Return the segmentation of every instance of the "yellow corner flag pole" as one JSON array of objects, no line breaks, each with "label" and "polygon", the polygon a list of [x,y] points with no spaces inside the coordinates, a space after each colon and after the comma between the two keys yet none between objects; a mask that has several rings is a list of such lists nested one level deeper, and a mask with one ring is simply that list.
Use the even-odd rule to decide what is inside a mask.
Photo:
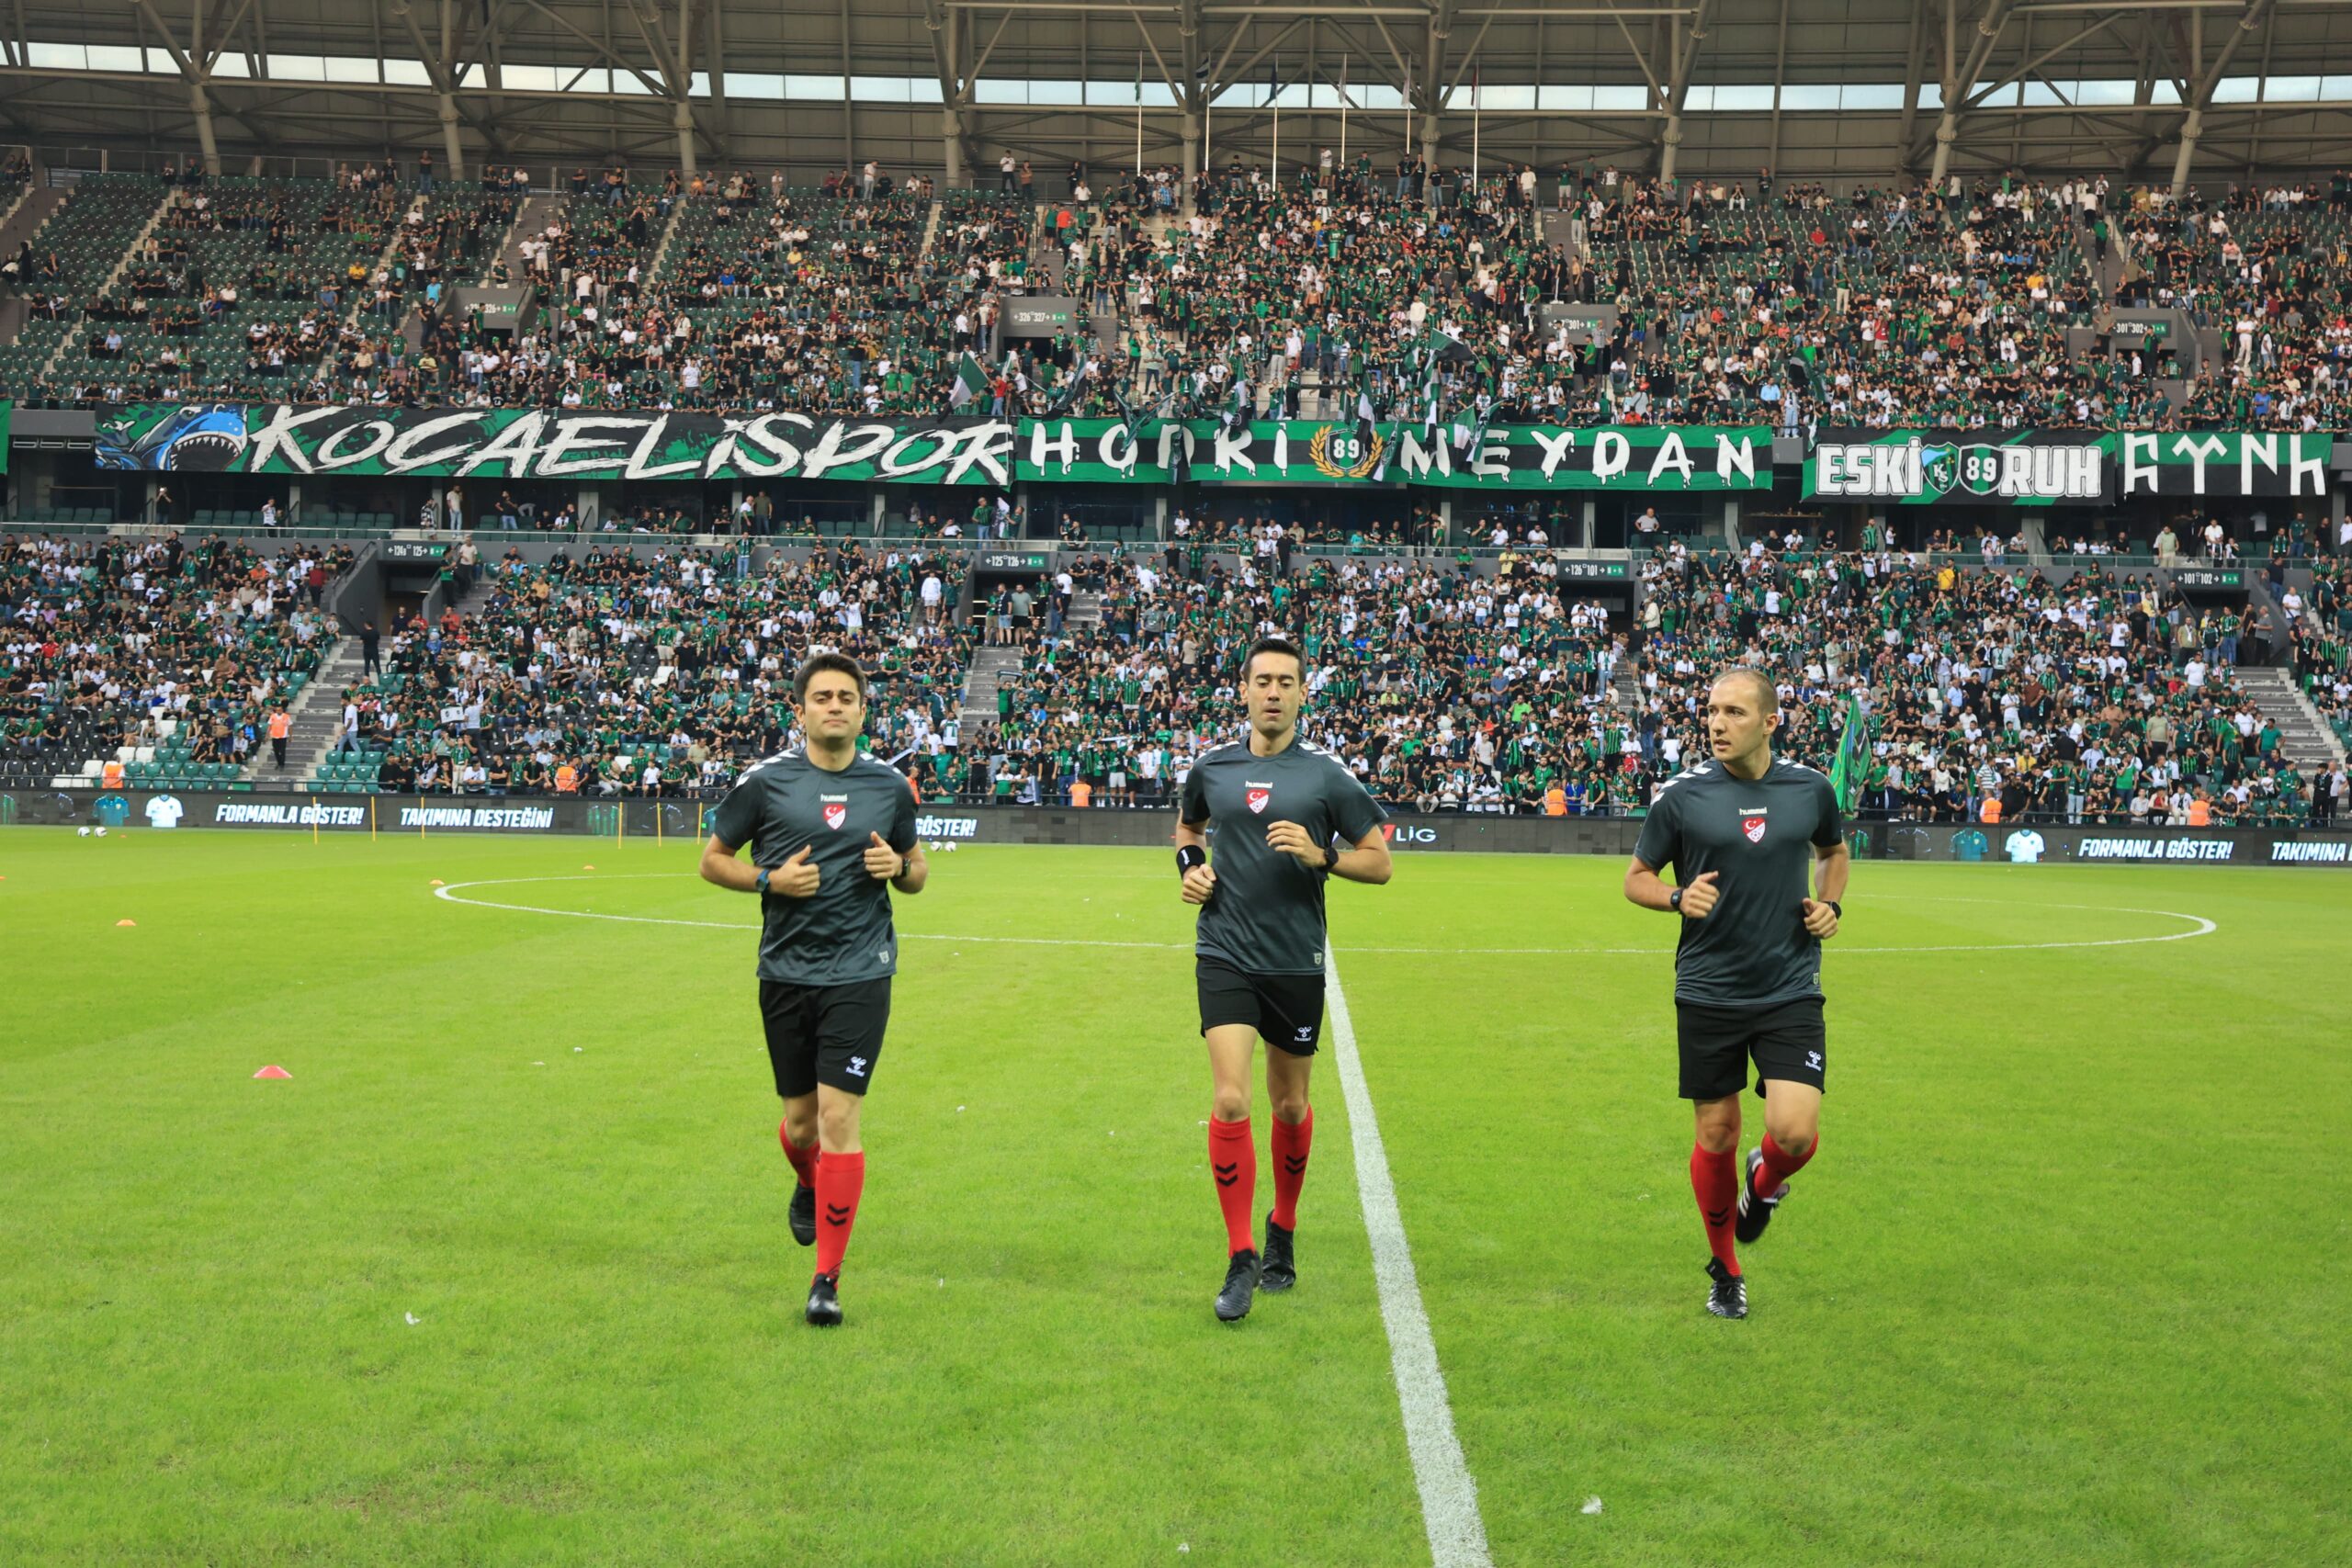
[{"label": "yellow corner flag pole", "polygon": [[376,841],[378,834],[377,797],[372,794],[368,796],[368,808],[371,842]]},{"label": "yellow corner flag pole", "polygon": [[319,814],[317,797],[314,794],[309,797],[312,818],[313,837],[314,845],[320,842]]}]

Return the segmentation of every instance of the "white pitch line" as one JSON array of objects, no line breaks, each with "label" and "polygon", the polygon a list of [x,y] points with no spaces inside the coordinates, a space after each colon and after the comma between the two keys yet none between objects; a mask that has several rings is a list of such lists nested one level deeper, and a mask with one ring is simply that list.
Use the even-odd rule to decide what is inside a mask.
[{"label": "white pitch line", "polygon": [[[2173,942],[2210,935],[2219,927],[2210,919],[2180,911],[2098,905],[2051,904],[2035,907],[2156,916],[2189,922],[2189,930],[2147,936],[2047,942],[1862,946],[1840,945],[1826,950],[1833,955],[1870,955],[2081,949]],[[758,924],[553,908],[458,896],[461,889],[542,883],[685,877],[693,874],[652,873],[587,876],[577,874],[461,882],[435,889],[435,897],[455,904],[509,911],[617,922],[745,931],[759,930]],[[1501,948],[1350,946],[1350,953],[1385,955],[1447,956],[1667,956],[1673,947],[1521,947]],[[900,942],[911,941],[1189,952],[1193,943],[901,931]],[[2003,900],[1900,895],[1903,902],[1999,903]]]},{"label": "white pitch line", "polygon": [[1477,1501],[1476,1486],[1461,1449],[1373,1104],[1361,1066],[1350,1014],[1335,961],[1327,953],[1328,995],[1333,1049],[1347,1109],[1360,1194],[1408,1450],[1435,1568],[1491,1568],[1491,1559]]}]

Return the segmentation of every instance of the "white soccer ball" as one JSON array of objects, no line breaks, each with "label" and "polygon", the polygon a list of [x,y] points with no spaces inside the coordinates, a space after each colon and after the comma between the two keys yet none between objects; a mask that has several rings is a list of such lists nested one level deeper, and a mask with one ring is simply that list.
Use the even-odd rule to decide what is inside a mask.
[{"label": "white soccer ball", "polygon": [[102,825],[95,829],[96,836],[102,838],[107,836],[107,829]]},{"label": "white soccer ball", "polygon": [[944,847],[945,852],[954,852],[957,850],[958,846],[957,842],[952,840],[945,842]]},{"label": "white soccer ball", "polygon": [[85,825],[77,828],[77,836],[86,838],[91,836],[92,829]]}]

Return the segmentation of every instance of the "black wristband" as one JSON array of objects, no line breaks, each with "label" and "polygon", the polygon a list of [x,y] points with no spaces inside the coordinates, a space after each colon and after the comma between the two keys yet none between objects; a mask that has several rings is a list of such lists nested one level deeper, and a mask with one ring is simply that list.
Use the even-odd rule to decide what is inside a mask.
[{"label": "black wristband", "polygon": [[1325,859],[1323,869],[1327,874],[1335,870],[1342,852],[1328,843],[1325,848]]},{"label": "black wristband", "polygon": [[1678,886],[1670,889],[1668,908],[1669,912],[1680,913],[1684,889]]},{"label": "black wristband", "polygon": [[1836,900],[1822,900],[1833,912],[1838,919],[1842,919],[1842,906]]},{"label": "black wristband", "polygon": [[1199,845],[1184,845],[1176,850],[1176,863],[1181,876],[1195,867],[1206,863],[1205,852]]}]

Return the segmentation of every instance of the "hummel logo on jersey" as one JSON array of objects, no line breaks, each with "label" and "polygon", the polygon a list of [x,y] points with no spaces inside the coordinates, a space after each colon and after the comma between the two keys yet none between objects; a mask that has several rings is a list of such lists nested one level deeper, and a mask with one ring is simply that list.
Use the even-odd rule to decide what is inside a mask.
[{"label": "hummel logo on jersey", "polygon": [[829,828],[837,830],[842,827],[846,819],[846,805],[828,804],[823,807],[823,817]]},{"label": "hummel logo on jersey", "polygon": [[866,1065],[868,1059],[862,1056],[852,1056],[847,1071],[853,1076],[866,1077]]},{"label": "hummel logo on jersey", "polygon": [[1271,785],[1248,784],[1244,781],[1247,788],[1246,802],[1252,813],[1262,813],[1271,799]]},{"label": "hummel logo on jersey", "polygon": [[1747,840],[1752,842],[1759,842],[1766,830],[1767,823],[1764,816],[1747,817],[1742,823],[1742,829]]}]

